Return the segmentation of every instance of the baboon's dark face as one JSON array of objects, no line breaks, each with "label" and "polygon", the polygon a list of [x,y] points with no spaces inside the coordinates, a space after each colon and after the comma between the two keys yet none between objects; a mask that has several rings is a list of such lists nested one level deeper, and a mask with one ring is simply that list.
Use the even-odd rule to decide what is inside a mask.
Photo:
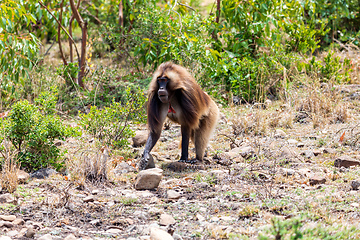
[{"label": "baboon's dark face", "polygon": [[169,81],[170,80],[166,77],[158,77],[157,80],[159,88],[158,91],[158,96],[161,102],[164,103],[168,103],[169,99],[169,94],[167,89],[167,85]]}]

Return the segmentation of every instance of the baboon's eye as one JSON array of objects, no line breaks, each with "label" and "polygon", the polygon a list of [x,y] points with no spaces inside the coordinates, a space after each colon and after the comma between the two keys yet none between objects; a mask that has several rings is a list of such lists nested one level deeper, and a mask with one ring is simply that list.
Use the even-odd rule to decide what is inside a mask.
[{"label": "baboon's eye", "polygon": [[166,82],[170,80],[165,76],[166,77],[159,77],[156,79],[160,82]]}]

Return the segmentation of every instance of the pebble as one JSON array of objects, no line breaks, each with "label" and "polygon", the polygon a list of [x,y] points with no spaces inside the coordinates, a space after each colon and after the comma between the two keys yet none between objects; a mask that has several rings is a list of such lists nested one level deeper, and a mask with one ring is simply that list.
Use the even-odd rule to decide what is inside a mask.
[{"label": "pebble", "polygon": [[313,158],[311,157],[315,157],[315,156],[312,150],[306,150],[302,152],[301,155],[308,159]]},{"label": "pebble", "polygon": [[83,197],[83,202],[87,203],[90,202],[94,202],[95,200],[93,195],[90,195],[88,196],[84,198]]},{"label": "pebble", "polygon": [[52,235],[50,234],[46,234],[42,236],[37,239],[38,240],[52,240]]},{"label": "pebble", "polygon": [[335,158],[334,165],[336,167],[343,167],[347,168],[351,166],[353,166],[360,165],[360,163],[359,161],[352,158],[346,155],[342,155],[344,156],[341,156],[336,159]]},{"label": "pebble", "polygon": [[175,220],[171,215],[164,213],[165,214],[161,214],[160,217],[159,224],[162,226],[166,226],[170,225],[175,224],[176,221]]},{"label": "pebble", "polygon": [[112,234],[117,235],[122,233],[122,230],[115,228],[111,228],[107,230],[106,233],[108,233]]},{"label": "pebble", "polygon": [[11,222],[15,220],[16,218],[16,216],[14,215],[0,215],[0,220],[6,221],[10,221]]},{"label": "pebble", "polygon": [[29,174],[22,170],[18,170],[17,172],[17,176],[19,183],[24,183],[29,180],[30,176]]},{"label": "pebble", "polygon": [[23,225],[25,223],[23,219],[18,218],[16,219],[12,222],[14,225]]},{"label": "pebble", "polygon": [[161,229],[157,228],[154,228],[154,227],[150,229],[150,239],[153,240],[174,240],[174,238],[168,233]]},{"label": "pebble", "polygon": [[6,236],[0,236],[0,240],[12,240],[10,237]]},{"label": "pebble", "polygon": [[15,202],[15,199],[13,195],[9,193],[4,193],[6,194],[1,194],[0,197],[0,203],[11,203]]},{"label": "pebble", "polygon": [[163,174],[163,170],[158,168],[149,168],[151,169],[144,170],[139,173],[136,178],[135,183],[134,185],[136,190],[148,190],[152,189],[157,188],[162,178]]},{"label": "pebble", "polygon": [[33,238],[35,234],[35,229],[34,231],[33,227],[29,227],[26,232],[25,235],[27,238]]},{"label": "pebble", "polygon": [[178,192],[173,190],[168,190],[167,193],[167,198],[171,200],[175,200],[180,198],[181,197],[181,193]]},{"label": "pebble", "polygon": [[309,184],[313,186],[314,185],[320,184],[324,184],[326,182],[326,178],[321,176],[314,175],[314,177],[313,175],[310,179],[309,177]]},{"label": "pebble", "polygon": [[353,191],[354,190],[358,190],[360,186],[360,181],[356,180],[352,180],[350,184],[350,185]]},{"label": "pebble", "polygon": [[277,138],[285,138],[287,135],[284,131],[280,129],[276,129],[275,132],[275,133],[274,137]]}]

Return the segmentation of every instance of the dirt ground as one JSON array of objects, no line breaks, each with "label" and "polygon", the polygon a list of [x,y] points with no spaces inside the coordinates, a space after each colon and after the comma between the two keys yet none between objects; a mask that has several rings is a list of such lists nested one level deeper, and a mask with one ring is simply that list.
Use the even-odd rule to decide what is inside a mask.
[{"label": "dirt ground", "polygon": [[[55,174],[45,179],[31,179],[20,185],[14,194],[0,194],[0,234],[14,239],[27,239],[27,235],[39,239],[145,239],[149,239],[152,229],[159,228],[169,233],[175,239],[359,239],[360,199],[358,176],[360,170],[359,137],[359,112],[360,88],[357,84],[345,87],[332,87],[336,93],[326,94],[326,87],[314,91],[315,96],[306,91],[298,100],[267,101],[263,104],[241,105],[229,107],[220,106],[221,117],[207,152],[206,163],[201,170],[190,168],[175,172],[167,168],[168,164],[179,159],[180,127],[173,123],[163,132],[160,140],[152,152],[157,168],[163,169],[163,177],[157,189],[138,191],[133,187],[137,173],[134,167],[139,158],[126,160],[113,154],[108,160],[108,182],[95,184],[87,182],[70,172]],[[75,162],[86,138],[70,139],[62,143],[62,148],[68,150],[68,160]],[[141,154],[143,147],[131,149]],[[144,130],[146,126],[137,126],[133,129]],[[14,215],[18,222],[6,219]],[[194,155],[193,148],[190,154]]]}]

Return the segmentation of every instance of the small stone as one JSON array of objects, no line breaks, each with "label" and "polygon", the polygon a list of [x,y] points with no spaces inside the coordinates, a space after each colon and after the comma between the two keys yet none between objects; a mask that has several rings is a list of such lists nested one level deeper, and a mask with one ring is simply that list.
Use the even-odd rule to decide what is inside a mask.
[{"label": "small stone", "polygon": [[33,238],[35,234],[35,231],[33,227],[29,227],[26,232],[25,235],[27,238]]},{"label": "small stone", "polygon": [[162,178],[162,176],[163,170],[162,170],[158,168],[150,168],[152,169],[147,169],[140,172],[137,176],[135,182],[135,189],[138,190],[148,190],[152,189],[157,188]]},{"label": "small stone", "polygon": [[6,236],[0,236],[0,240],[12,240],[10,237]]},{"label": "small stone", "polygon": [[291,176],[295,175],[296,171],[293,169],[283,168],[281,169],[283,176],[288,176],[286,177]]},{"label": "small stone", "polygon": [[95,200],[93,195],[90,195],[88,196],[84,198],[83,197],[83,202],[87,203],[90,202],[94,202]]},{"label": "small stone", "polygon": [[30,176],[29,174],[22,170],[18,170],[17,172],[17,176],[19,183],[24,183],[29,180]]},{"label": "small stone", "polygon": [[141,131],[137,131],[135,132],[135,136],[132,138],[133,142],[133,147],[140,147],[144,145],[145,145],[146,142],[148,137],[148,132],[147,130],[143,130]]},{"label": "small stone", "polygon": [[122,230],[115,228],[111,228],[107,230],[106,233],[108,233],[112,234],[117,235],[122,233]]},{"label": "small stone", "polygon": [[99,219],[95,219],[89,222],[91,225],[97,226],[100,226],[101,224],[101,220]]},{"label": "small stone", "polygon": [[150,229],[150,239],[153,240],[174,240],[172,236],[168,233],[161,229],[157,228],[154,228],[154,227]]},{"label": "small stone", "polygon": [[240,156],[246,159],[248,159],[252,157],[255,157],[255,150],[250,146],[242,146],[244,147],[239,147],[238,149]]},{"label": "small stone", "polygon": [[359,208],[360,204],[358,203],[351,203],[350,205],[355,208]]},{"label": "small stone", "polygon": [[310,178],[309,179],[309,183],[311,186],[319,184],[324,184],[326,182],[326,178],[324,177],[319,176],[315,175]]},{"label": "small stone", "polygon": [[52,235],[50,234],[46,234],[38,238],[38,240],[52,240]]},{"label": "small stone", "polygon": [[18,218],[16,219],[12,222],[14,225],[23,225],[25,223],[23,219]]},{"label": "small stone", "polygon": [[0,220],[6,221],[10,221],[11,222],[15,220],[16,218],[16,216],[14,215],[0,215]]},{"label": "small stone", "polygon": [[336,152],[336,150],[331,148],[326,148],[322,151],[325,153],[331,154],[335,154]]},{"label": "small stone", "polygon": [[294,139],[290,139],[289,138],[288,143],[294,145],[298,144],[298,141]]},{"label": "small stone", "polygon": [[232,164],[231,158],[229,154],[225,153],[217,153],[213,158],[217,163],[224,166],[228,166]]},{"label": "small stone", "polygon": [[134,172],[138,171],[134,167],[129,165],[128,163],[124,162],[120,162],[116,167],[116,168],[112,170],[112,171],[114,174],[119,175],[130,172]]},{"label": "small stone", "polygon": [[31,174],[30,175],[31,178],[42,179],[48,178],[49,177],[57,173],[54,169],[48,168],[42,168],[44,169],[40,169]]},{"label": "small stone", "polygon": [[298,142],[300,143],[297,143],[297,147],[299,148],[303,148],[305,145],[306,144],[302,142]]},{"label": "small stone", "polygon": [[352,180],[350,185],[351,185],[352,190],[358,190],[360,186],[360,181],[356,180]]},{"label": "small stone", "polygon": [[100,193],[100,190],[99,189],[96,189],[92,190],[91,194],[94,195],[96,195]]},{"label": "small stone", "polygon": [[276,129],[275,132],[275,133],[274,137],[277,138],[285,138],[287,135],[284,131],[280,129]]},{"label": "small stone", "polygon": [[7,234],[7,236],[12,237],[14,237],[18,235],[20,233],[16,230],[11,230],[13,231],[9,231]]},{"label": "small stone", "polygon": [[321,155],[323,151],[319,149],[315,149],[317,150],[313,150],[313,154],[316,156],[317,156]]},{"label": "small stone", "polygon": [[161,214],[160,217],[159,224],[162,226],[166,226],[174,224],[176,222],[174,218],[170,215],[165,213],[163,214]]},{"label": "small stone", "polygon": [[280,155],[280,158],[285,159],[291,158],[296,156],[295,155],[288,147],[284,147],[283,149],[282,147],[282,151]]},{"label": "small stone", "polygon": [[305,151],[301,153],[301,155],[308,159],[309,159],[315,156],[312,150],[305,150]]},{"label": "small stone", "polygon": [[6,221],[2,221],[0,224],[1,225],[6,227],[7,228],[13,228],[14,226],[15,225],[11,222]]},{"label": "small stone", "polygon": [[76,240],[77,238],[73,235],[75,234],[70,234],[63,239],[65,240]]},{"label": "small stone", "polygon": [[181,193],[177,192],[173,190],[168,190],[167,193],[167,198],[171,200],[175,200],[180,198],[181,197]]},{"label": "small stone", "polygon": [[213,177],[214,177],[218,180],[222,180],[226,177],[228,173],[226,171],[222,170],[213,170],[208,173],[208,174]]},{"label": "small stone", "polygon": [[196,219],[200,222],[204,222],[205,221],[205,217],[204,217],[198,213],[197,215],[196,213]]},{"label": "small stone", "polygon": [[15,202],[15,199],[12,194],[8,193],[4,193],[6,194],[1,194],[0,197],[0,203],[11,203]]},{"label": "small stone", "polygon": [[334,162],[334,166],[337,167],[343,167],[347,168],[351,166],[355,166],[360,165],[360,163],[359,161],[352,158],[346,155],[345,155],[338,157]]}]

